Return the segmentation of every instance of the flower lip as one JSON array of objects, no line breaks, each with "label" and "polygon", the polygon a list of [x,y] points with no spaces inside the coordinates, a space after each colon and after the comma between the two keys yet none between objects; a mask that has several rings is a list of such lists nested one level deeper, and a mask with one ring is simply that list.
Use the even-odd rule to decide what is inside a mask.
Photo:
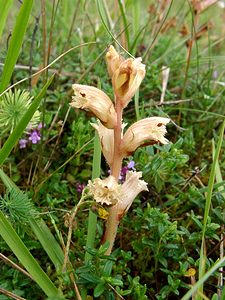
[{"label": "flower lip", "polygon": [[117,182],[115,178],[111,175],[110,176],[103,180],[99,178],[97,178],[92,181],[89,180],[88,185],[90,195],[92,195],[96,202],[101,204],[102,205],[106,204],[107,205],[113,205],[117,204],[120,199],[121,191],[121,187]]},{"label": "flower lip", "polygon": [[151,145],[159,142],[163,144],[167,144],[168,140],[164,136],[166,133],[166,124],[170,122],[170,119],[166,118],[156,117],[149,117],[151,118],[146,118],[139,121],[131,125],[127,130],[124,135],[122,142],[120,151],[123,157],[126,157],[133,153],[137,148],[142,146]]},{"label": "flower lip", "polygon": [[121,199],[119,205],[119,210],[121,214],[122,214],[126,213],[136,197],[140,192],[144,191],[148,191],[147,184],[145,181],[140,179],[142,176],[142,172],[130,171],[127,172],[125,181],[122,185],[121,194]]},{"label": "flower lip", "polygon": [[114,147],[114,131],[111,129],[109,129],[102,124],[100,123],[102,122],[98,121],[98,124],[95,124],[91,123],[92,127],[96,129],[98,133],[101,145],[102,151],[103,154],[109,166],[112,166],[113,161]]},{"label": "flower lip", "polygon": [[72,107],[77,108],[83,109],[91,112],[108,128],[114,128],[114,127],[116,123],[116,114],[114,106],[110,98],[102,91],[101,90],[91,86],[77,84],[73,84],[74,96],[72,97],[72,101],[70,104]]}]

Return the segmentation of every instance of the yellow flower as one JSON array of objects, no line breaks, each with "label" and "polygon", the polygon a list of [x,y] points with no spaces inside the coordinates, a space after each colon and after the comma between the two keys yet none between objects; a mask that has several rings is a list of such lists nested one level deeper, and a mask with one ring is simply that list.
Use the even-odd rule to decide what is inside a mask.
[{"label": "yellow flower", "polygon": [[110,98],[102,91],[94,87],[85,85],[73,84],[72,88],[73,88],[75,95],[73,98],[72,102],[69,104],[73,107],[78,108],[90,111],[108,128],[112,128],[116,125],[117,119],[116,114],[113,103],[112,102]]},{"label": "yellow flower", "polygon": [[97,178],[92,181],[89,180],[87,187],[89,188],[89,192],[93,197],[97,203],[109,205],[114,205],[119,201],[121,193],[121,185],[119,185],[114,177],[110,175],[110,176],[103,180],[99,178]]},{"label": "yellow flower", "polygon": [[159,142],[163,144],[169,143],[168,141],[164,136],[166,133],[166,124],[170,122],[170,119],[166,118],[156,117],[149,117],[151,118],[146,118],[132,124],[125,133],[122,142],[120,150],[123,157],[131,155],[138,147],[153,144]]},{"label": "yellow flower", "polygon": [[116,100],[120,102],[122,107],[125,108],[128,104],[135,93],[139,87],[142,81],[145,76],[145,65],[141,63],[142,59],[138,58],[134,59],[130,58],[126,60],[117,53],[113,46],[110,46],[108,51],[106,55],[106,60],[109,74],[112,79],[112,83],[115,95],[116,95]]}]

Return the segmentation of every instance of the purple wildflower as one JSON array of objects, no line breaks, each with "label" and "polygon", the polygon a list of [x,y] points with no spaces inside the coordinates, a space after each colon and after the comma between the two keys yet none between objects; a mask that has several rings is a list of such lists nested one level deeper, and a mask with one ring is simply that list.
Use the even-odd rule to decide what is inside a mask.
[{"label": "purple wildflower", "polygon": [[28,139],[29,140],[34,144],[37,144],[41,139],[40,132],[38,130],[34,130],[29,133],[30,135]]},{"label": "purple wildflower", "polygon": [[213,79],[217,79],[219,75],[217,70],[215,70],[214,72],[213,70],[212,77]]},{"label": "purple wildflower", "polygon": [[130,169],[135,170],[133,171],[137,170],[134,168],[135,164],[136,163],[132,160],[127,164],[127,168]]},{"label": "purple wildflower", "polygon": [[76,190],[78,193],[82,193],[83,190],[86,186],[86,184],[78,182],[76,184]]},{"label": "purple wildflower", "polygon": [[28,140],[24,139],[20,139],[19,142],[19,148],[22,149],[26,148],[26,143],[27,145]]},{"label": "purple wildflower", "polygon": [[[135,166],[135,162],[132,160],[128,163],[127,164],[127,165],[122,167],[120,171],[119,179],[121,182],[121,183],[125,182],[127,172],[130,170],[136,171],[134,170],[136,170],[134,166]],[[108,174],[111,175],[111,170],[108,170]]]},{"label": "purple wildflower", "polygon": [[134,161],[130,161],[127,165],[127,166],[122,167],[120,173],[119,180],[123,183],[125,181],[127,172],[130,170],[135,170],[133,171],[137,170],[134,168],[135,164],[135,162]]},{"label": "purple wildflower", "polygon": [[39,123],[38,127],[36,128],[39,130],[45,127],[46,125],[42,123]]}]

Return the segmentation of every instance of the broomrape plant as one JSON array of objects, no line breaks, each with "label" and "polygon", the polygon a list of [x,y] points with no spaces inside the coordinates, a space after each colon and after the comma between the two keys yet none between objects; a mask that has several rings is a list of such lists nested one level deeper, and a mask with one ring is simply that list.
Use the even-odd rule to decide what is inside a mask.
[{"label": "broomrape plant", "polygon": [[123,159],[133,154],[137,148],[158,143],[165,144],[169,141],[164,137],[166,133],[166,124],[170,122],[169,118],[155,117],[145,118],[134,123],[124,132],[125,126],[122,122],[123,111],[127,106],[136,92],[145,76],[145,66],[142,62],[142,58],[130,58],[126,59],[119,54],[111,45],[106,54],[106,60],[108,72],[111,79],[114,93],[114,102],[101,90],[91,86],[73,84],[74,95],[70,105],[75,108],[78,108],[90,111],[98,118],[97,124],[91,124],[97,130],[101,143],[102,152],[110,168],[110,176],[104,179],[97,178],[87,183],[88,192],[94,199],[98,203],[104,206],[108,212],[108,217],[106,223],[106,229],[104,233],[103,242],[109,241],[109,247],[105,253],[109,255],[111,253],[116,235],[118,226],[123,216],[127,212],[135,198],[141,191],[148,191],[147,184],[144,180],[141,180],[142,172],[130,171],[126,174],[125,183],[119,184],[119,177],[122,166]]}]

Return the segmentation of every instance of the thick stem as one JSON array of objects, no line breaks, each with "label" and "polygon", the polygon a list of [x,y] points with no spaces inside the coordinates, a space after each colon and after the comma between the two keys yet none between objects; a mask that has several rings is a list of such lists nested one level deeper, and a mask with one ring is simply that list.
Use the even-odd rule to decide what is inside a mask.
[{"label": "thick stem", "polygon": [[116,105],[115,107],[117,115],[117,124],[115,128],[114,129],[114,152],[112,170],[112,176],[113,176],[118,180],[122,164],[122,158],[120,154],[121,135],[122,121],[122,109],[120,101],[116,101]]},{"label": "thick stem", "polygon": [[109,209],[109,216],[107,220],[106,228],[103,239],[103,242],[109,241],[110,243],[109,247],[106,252],[106,253],[104,254],[109,255],[111,254],[114,243],[116,236],[119,223],[118,206],[119,205],[115,205]]},{"label": "thick stem", "polygon": [[[122,121],[122,110],[121,103],[120,101],[116,101],[116,105],[115,107],[117,115],[117,124],[115,128],[114,129],[114,150],[113,163],[111,172],[112,176],[114,176],[116,180],[118,180],[120,173],[120,172],[122,165],[122,158],[120,152],[121,137]],[[106,255],[110,255],[110,254],[112,250],[115,238],[117,233],[117,229],[119,224],[120,218],[118,212],[118,208],[119,208],[118,204],[113,206],[109,209],[109,216],[107,220],[105,234],[104,232],[103,242],[108,241],[110,242],[110,245],[107,251],[106,250]]]}]

